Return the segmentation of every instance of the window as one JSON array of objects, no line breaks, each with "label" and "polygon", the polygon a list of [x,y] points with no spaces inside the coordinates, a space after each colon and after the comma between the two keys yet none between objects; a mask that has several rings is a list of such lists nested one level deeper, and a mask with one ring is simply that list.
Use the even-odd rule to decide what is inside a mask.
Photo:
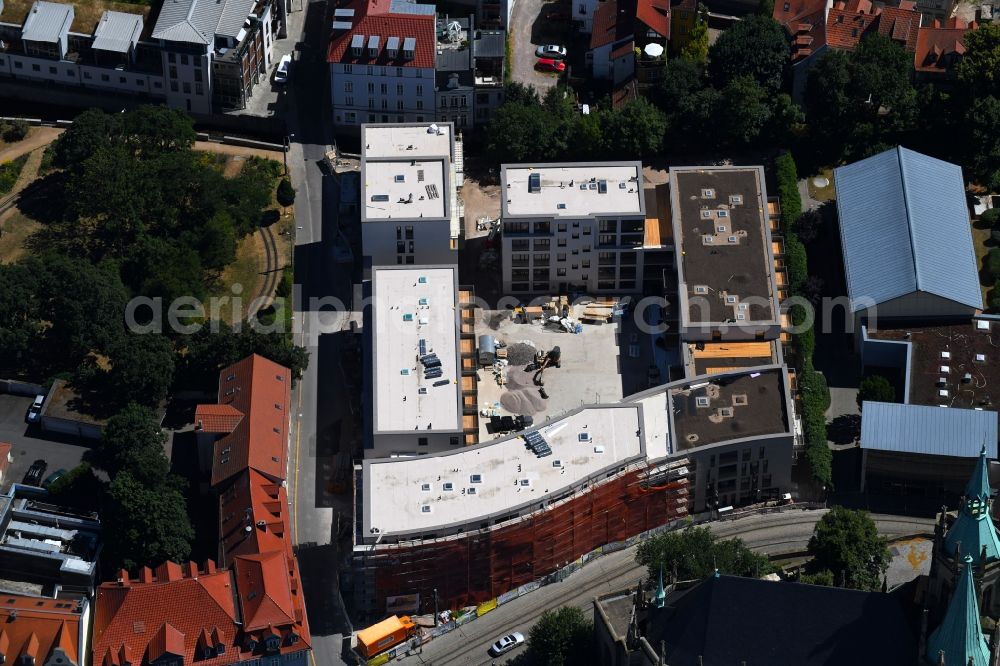
[{"label": "window", "polygon": [[408,265],[413,265],[414,263],[414,257],[411,255],[407,255],[405,263]]},{"label": "window", "polygon": [[557,276],[560,277],[565,277],[567,273],[566,268],[557,268]]},{"label": "window", "polygon": [[399,77],[403,77],[403,68],[397,66],[396,71],[396,76]]},{"label": "window", "polygon": [[538,251],[548,251],[550,248],[550,241],[547,239],[535,239],[533,245],[533,250]]},{"label": "window", "polygon": [[[70,77],[73,77],[74,75],[74,71],[69,69],[66,70],[66,75]],[[2,59],[0,59],[0,64],[2,64]]]},{"label": "window", "polygon": [[443,97],[442,96],[440,105],[442,108],[446,108],[447,106],[447,99]]},{"label": "window", "polygon": [[567,240],[564,238],[559,238],[558,237],[557,242],[558,247],[566,247],[567,245]]},{"label": "window", "polygon": [[388,94],[387,93],[388,88],[387,84],[383,83],[381,84],[380,85],[380,91],[382,95]]},{"label": "window", "polygon": [[14,63],[15,68],[18,69],[22,69],[23,67],[23,63],[15,60]]},{"label": "window", "polygon": [[373,82],[369,82],[367,86],[368,88],[368,93],[373,94],[374,92],[374,84]]},{"label": "window", "polygon": [[343,68],[344,73],[352,73],[353,68],[352,65],[344,65]]},{"label": "window", "polygon": [[557,256],[557,261],[561,262],[565,262],[568,256],[564,253],[558,253]]},{"label": "window", "polygon": [[567,230],[567,224],[565,223],[558,223],[557,228],[558,232],[566,232]]},{"label": "window", "polygon": [[396,106],[397,110],[402,111],[403,109],[403,100],[397,100]]},{"label": "window", "polygon": [[396,89],[396,94],[398,95],[402,95],[403,93],[403,85],[401,84],[397,84]]},{"label": "window", "polygon": [[[40,72],[40,65],[37,64],[33,64],[32,66],[32,70],[36,72]],[[106,80],[106,76],[105,74],[105,78]]]},{"label": "window", "polygon": [[171,92],[178,92],[179,89],[177,81],[172,81],[171,80],[170,85]]},{"label": "window", "polygon": [[382,110],[387,110],[388,108],[388,100],[386,99],[382,99],[381,102],[381,106]]},{"label": "window", "polygon": [[183,82],[182,85],[183,92],[186,94],[190,94],[191,92],[191,86],[189,82]]},{"label": "window", "polygon": [[183,53],[180,57],[180,61],[181,65],[185,65],[185,66],[189,64],[189,60],[187,55]]},{"label": "window", "polygon": [[54,75],[57,74],[57,68],[53,66],[50,66],[49,69],[49,73]]},{"label": "window", "polygon": [[177,71],[176,66],[171,65],[169,69],[169,77],[172,78],[177,78]]},{"label": "window", "polygon": [[354,104],[354,98],[351,96],[349,96],[345,98],[345,105],[349,106],[353,106]]},{"label": "window", "polygon": [[428,446],[428,438],[426,437],[419,437],[418,440],[418,446]]},{"label": "window", "polygon": [[[421,100],[417,100],[416,102],[416,106],[417,110],[423,110],[423,101]],[[418,122],[422,120],[422,117],[418,117]]]},{"label": "window", "polygon": [[414,240],[414,227],[411,225],[407,225],[405,228],[405,238],[408,240]]},{"label": "window", "polygon": [[[374,109],[375,107],[375,102],[374,98],[369,98],[368,101],[368,108],[370,109]],[[370,116],[370,120],[374,120],[371,113]]]},{"label": "window", "polygon": [[176,61],[176,55],[173,53],[169,53],[167,54],[168,62],[171,63],[175,63]]},{"label": "window", "polygon": [[419,97],[423,95],[423,86],[422,84],[416,86],[416,93]]},{"label": "window", "polygon": [[194,81],[197,82],[202,82],[203,80],[203,76],[202,71],[199,67],[199,69],[195,69],[194,74]]}]

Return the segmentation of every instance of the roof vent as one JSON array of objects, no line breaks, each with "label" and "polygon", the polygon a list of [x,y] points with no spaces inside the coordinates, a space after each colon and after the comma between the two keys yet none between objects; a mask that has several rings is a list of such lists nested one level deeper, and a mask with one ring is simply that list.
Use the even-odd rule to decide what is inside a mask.
[{"label": "roof vent", "polygon": [[978,330],[990,331],[990,322],[986,320],[976,320],[976,326]]},{"label": "roof vent", "polygon": [[540,183],[541,173],[533,173],[529,175],[528,184],[528,189],[529,193],[539,193],[541,190],[541,181]]},{"label": "roof vent", "polygon": [[708,294],[708,287],[705,285],[695,285],[693,288],[693,292],[698,295],[704,295]]},{"label": "roof vent", "polygon": [[940,354],[940,358],[946,360],[950,359],[951,355],[949,351],[941,351]]},{"label": "roof vent", "polygon": [[594,446],[594,453],[597,454],[603,454],[605,451],[605,447],[602,445],[598,445]]},{"label": "roof vent", "polygon": [[421,512],[424,513],[428,514],[432,512],[432,507],[429,505],[421,505]]}]

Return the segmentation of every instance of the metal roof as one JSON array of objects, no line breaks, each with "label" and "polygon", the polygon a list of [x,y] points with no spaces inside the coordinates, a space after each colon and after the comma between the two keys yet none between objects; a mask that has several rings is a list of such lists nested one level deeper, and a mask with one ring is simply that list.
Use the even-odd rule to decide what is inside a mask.
[{"label": "metal roof", "polygon": [[391,0],[389,12],[395,14],[427,15],[434,16],[436,13],[436,4],[431,4],[419,3],[412,0]]},{"label": "metal roof", "polygon": [[862,412],[861,447],[867,449],[973,458],[978,455],[982,446],[986,445],[987,455],[992,459],[997,458],[997,412],[920,405],[874,402],[865,401]]},{"label": "metal roof", "polygon": [[52,43],[58,42],[68,31],[74,17],[74,10],[72,5],[55,3],[37,0],[33,4],[23,25],[22,32],[22,40],[26,41]]},{"label": "metal roof", "polygon": [[252,13],[257,0],[164,0],[151,38],[174,42],[205,44],[213,44],[216,35],[234,38],[238,37],[248,16]]},{"label": "metal roof", "polygon": [[853,310],[857,311],[872,304],[857,301],[870,298],[876,305],[920,290],[978,309],[983,307],[961,167],[900,147],[837,169],[834,174],[845,268]]},{"label": "metal roof", "polygon": [[143,27],[143,19],[141,15],[112,11],[105,11],[102,16],[94,33],[95,38],[92,47],[99,50],[122,53],[126,53],[138,40]]},{"label": "metal roof", "polygon": [[502,58],[505,54],[505,32],[501,30],[483,30],[481,31],[476,31],[476,37],[473,43],[474,57],[496,58]]},{"label": "metal roof", "polygon": [[973,565],[971,557],[966,556],[960,578],[950,601],[944,619],[929,637],[927,654],[930,659],[937,660],[939,655],[943,655],[943,663],[950,664],[980,666],[988,666],[991,662],[989,648],[981,627],[979,609],[976,590],[973,578]]}]

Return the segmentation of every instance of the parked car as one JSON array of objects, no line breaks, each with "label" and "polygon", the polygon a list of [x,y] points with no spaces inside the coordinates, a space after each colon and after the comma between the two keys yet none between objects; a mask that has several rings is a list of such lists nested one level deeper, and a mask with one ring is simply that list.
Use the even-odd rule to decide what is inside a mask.
[{"label": "parked car", "polygon": [[48,488],[54,483],[64,476],[68,470],[60,468],[47,476],[41,484],[43,488]]},{"label": "parked car", "polygon": [[23,478],[22,483],[25,485],[39,486],[47,468],[47,462],[42,459],[37,459],[31,465]]},{"label": "parked car", "polygon": [[564,62],[555,60],[548,58],[540,58],[536,64],[536,69],[543,71],[559,72],[560,73],[564,71],[566,66]]},{"label": "parked car", "polygon": [[566,48],[558,45],[543,45],[537,47],[535,53],[536,56],[541,58],[562,59],[566,58],[567,54]]},{"label": "parked car", "polygon": [[287,54],[282,56],[275,70],[274,77],[274,82],[278,84],[283,84],[287,82],[289,77],[291,58],[291,54]]},{"label": "parked car", "polygon": [[27,423],[36,423],[40,421],[41,411],[45,396],[43,395],[37,395],[33,401],[27,412],[26,419]]},{"label": "parked car", "polygon": [[514,649],[525,642],[523,634],[519,632],[513,632],[498,639],[489,649],[490,654],[494,656],[499,656],[508,652]]}]

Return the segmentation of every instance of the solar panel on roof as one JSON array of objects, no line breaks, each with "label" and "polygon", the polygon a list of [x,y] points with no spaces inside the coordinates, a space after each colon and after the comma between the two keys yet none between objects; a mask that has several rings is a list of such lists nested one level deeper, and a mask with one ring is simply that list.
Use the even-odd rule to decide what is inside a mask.
[{"label": "solar panel on roof", "polygon": [[419,349],[419,354],[421,357],[427,355],[427,351],[426,340],[421,338],[418,343]]}]

